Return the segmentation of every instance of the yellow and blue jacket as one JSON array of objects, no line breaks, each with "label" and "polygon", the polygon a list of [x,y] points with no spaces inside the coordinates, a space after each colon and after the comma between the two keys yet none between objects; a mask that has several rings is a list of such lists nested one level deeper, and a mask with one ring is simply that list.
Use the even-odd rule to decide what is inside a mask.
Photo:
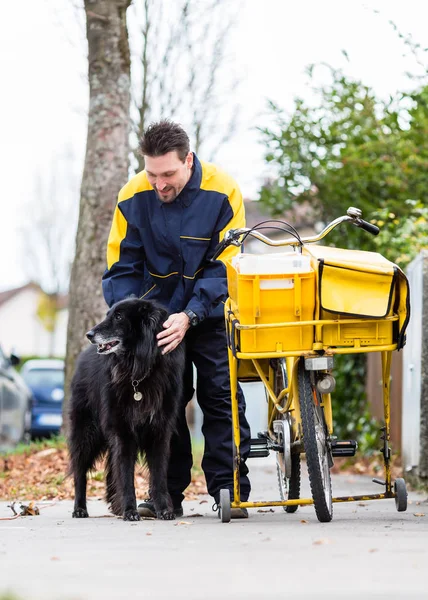
[{"label": "yellow and blue jacket", "polygon": [[229,228],[245,227],[245,214],[241,192],[233,179],[214,165],[199,161],[195,154],[193,172],[189,181],[175,200],[171,203],[165,203],[159,200],[143,171],[132,178],[120,191],[108,242],[107,255],[107,269],[103,276],[103,292],[108,306],[131,295],[160,301],[172,314],[190,308],[200,319],[223,316],[223,302],[227,296],[227,288],[225,262],[240,250],[234,246],[229,246],[215,262],[209,262],[217,245]]}]

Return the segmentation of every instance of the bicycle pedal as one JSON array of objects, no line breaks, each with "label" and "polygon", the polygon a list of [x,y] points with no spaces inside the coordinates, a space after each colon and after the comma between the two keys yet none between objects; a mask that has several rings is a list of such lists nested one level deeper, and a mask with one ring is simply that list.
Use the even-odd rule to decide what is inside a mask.
[{"label": "bicycle pedal", "polygon": [[350,457],[355,455],[358,445],[355,440],[347,440],[343,441],[337,440],[333,440],[331,443],[331,450],[332,456],[337,457]]},{"label": "bicycle pedal", "polygon": [[265,457],[269,456],[270,451],[269,450],[268,443],[266,438],[252,438],[250,441],[250,449],[249,458]]}]

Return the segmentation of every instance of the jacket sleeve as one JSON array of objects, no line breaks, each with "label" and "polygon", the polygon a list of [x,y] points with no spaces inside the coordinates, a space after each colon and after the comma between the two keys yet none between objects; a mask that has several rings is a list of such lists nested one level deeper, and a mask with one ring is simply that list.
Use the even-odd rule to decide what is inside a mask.
[{"label": "jacket sleeve", "polygon": [[102,285],[104,297],[109,306],[132,295],[139,297],[143,278],[145,257],[143,244],[137,229],[131,226],[127,221],[121,210],[121,203],[119,202],[116,207],[107,245],[107,268],[102,278]]},{"label": "jacket sleeve", "polygon": [[186,308],[192,310],[201,320],[207,317],[219,303],[226,300],[228,292],[227,293],[226,261],[231,259],[235,255],[241,251],[237,246],[229,246],[213,264],[210,261],[218,244],[224,237],[226,230],[245,227],[245,213],[242,195],[236,184],[232,191],[224,200],[222,209],[213,232],[206,256],[206,262],[198,275],[192,296]]}]

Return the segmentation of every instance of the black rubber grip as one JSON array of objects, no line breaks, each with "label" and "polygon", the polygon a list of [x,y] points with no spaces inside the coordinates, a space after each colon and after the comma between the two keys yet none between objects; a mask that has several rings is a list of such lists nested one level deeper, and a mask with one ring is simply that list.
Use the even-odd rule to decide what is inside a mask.
[{"label": "black rubber grip", "polygon": [[356,225],[371,234],[375,236],[379,234],[380,230],[377,226],[361,219],[358,219],[355,223]]},{"label": "black rubber grip", "polygon": [[216,247],[213,255],[211,259],[209,261],[214,262],[230,244],[230,240],[227,240],[223,239]]}]

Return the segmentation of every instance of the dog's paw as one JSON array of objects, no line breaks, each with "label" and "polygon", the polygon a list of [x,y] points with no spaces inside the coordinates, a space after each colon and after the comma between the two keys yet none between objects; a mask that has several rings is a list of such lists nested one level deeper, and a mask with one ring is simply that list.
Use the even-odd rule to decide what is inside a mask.
[{"label": "dog's paw", "polygon": [[174,512],[168,509],[164,509],[164,510],[157,512],[157,518],[163,520],[173,520],[175,519],[175,515]]},{"label": "dog's paw", "polygon": [[128,521],[138,521],[140,520],[140,516],[137,510],[135,509],[126,510],[123,516],[123,520]]},{"label": "dog's paw", "polygon": [[74,518],[88,518],[89,515],[88,514],[87,510],[82,508],[75,508],[72,514],[73,519]]}]

